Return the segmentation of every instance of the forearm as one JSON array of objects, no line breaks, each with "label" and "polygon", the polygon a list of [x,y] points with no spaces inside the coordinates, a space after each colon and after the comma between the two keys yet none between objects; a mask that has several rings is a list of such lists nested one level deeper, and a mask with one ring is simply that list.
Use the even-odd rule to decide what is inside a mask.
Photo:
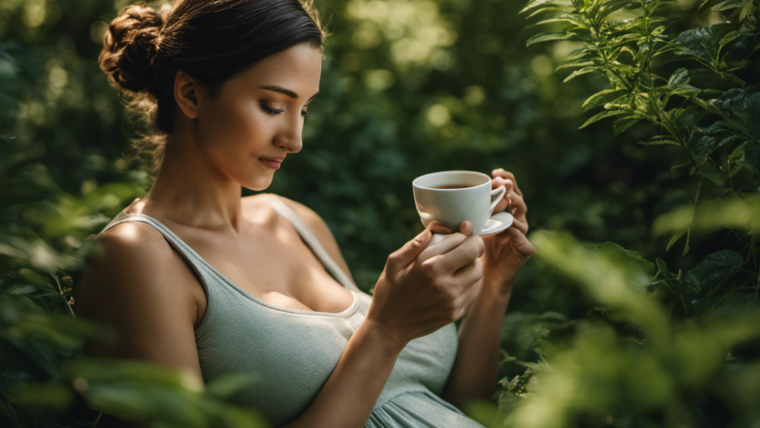
[{"label": "forearm", "polygon": [[468,401],[474,399],[489,400],[496,389],[499,363],[501,354],[501,333],[504,316],[511,296],[511,292],[505,295],[487,292],[490,288],[484,288],[461,323],[458,334],[458,348],[455,362],[443,391],[443,398],[460,408]]},{"label": "forearm", "polygon": [[379,328],[366,318],[350,339],[335,369],[312,404],[304,413],[283,427],[290,428],[321,428],[357,428],[365,426],[370,416],[375,404],[389,377],[403,346],[395,343]]}]

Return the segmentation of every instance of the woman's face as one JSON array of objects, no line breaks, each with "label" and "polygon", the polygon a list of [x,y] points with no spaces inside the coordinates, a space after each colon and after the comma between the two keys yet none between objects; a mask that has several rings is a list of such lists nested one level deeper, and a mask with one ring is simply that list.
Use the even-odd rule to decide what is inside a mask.
[{"label": "woman's face", "polygon": [[216,97],[211,100],[207,98],[198,105],[197,136],[200,149],[223,175],[247,188],[254,190],[264,190],[271,184],[278,162],[262,162],[263,158],[283,159],[288,154],[300,152],[302,145],[302,132],[307,106],[318,92],[321,70],[321,51],[306,43],[300,43],[263,59],[241,74],[225,82]]}]

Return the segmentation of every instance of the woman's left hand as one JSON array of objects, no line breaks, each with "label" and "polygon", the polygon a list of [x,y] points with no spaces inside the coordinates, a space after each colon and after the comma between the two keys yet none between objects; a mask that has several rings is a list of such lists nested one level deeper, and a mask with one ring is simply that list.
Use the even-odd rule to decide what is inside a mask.
[{"label": "woman's left hand", "polygon": [[509,210],[514,218],[513,224],[502,232],[482,237],[486,248],[485,252],[481,259],[483,267],[482,287],[480,292],[498,293],[497,296],[505,296],[510,294],[516,277],[527,260],[536,253],[535,247],[527,240],[528,224],[526,217],[527,208],[513,174],[503,169],[497,169],[492,172],[493,178],[492,185],[494,189],[505,185],[507,192],[503,199],[495,208],[493,213]]}]

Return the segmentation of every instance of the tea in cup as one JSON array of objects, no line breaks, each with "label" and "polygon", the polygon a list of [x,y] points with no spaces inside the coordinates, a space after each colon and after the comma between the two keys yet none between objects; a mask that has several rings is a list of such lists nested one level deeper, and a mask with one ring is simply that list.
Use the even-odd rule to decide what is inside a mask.
[{"label": "tea in cup", "polygon": [[431,221],[438,221],[455,232],[459,232],[459,225],[466,220],[472,224],[473,230],[473,235],[487,235],[505,229],[511,224],[511,215],[508,224],[504,225],[506,221],[499,221],[489,222],[496,206],[506,194],[506,188],[502,186],[492,190],[492,182],[490,177],[483,173],[472,171],[443,171],[424,175],[417,178],[412,182],[416,207],[425,228]]}]

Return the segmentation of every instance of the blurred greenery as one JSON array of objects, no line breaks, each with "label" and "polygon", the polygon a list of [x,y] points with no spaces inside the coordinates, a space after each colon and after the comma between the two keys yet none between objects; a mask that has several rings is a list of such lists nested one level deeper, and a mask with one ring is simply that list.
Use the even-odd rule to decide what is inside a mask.
[{"label": "blurred greenery", "polygon": [[[758,301],[760,262],[758,243],[760,142],[758,0],[535,0],[527,3],[496,0],[321,0],[316,3],[331,33],[325,49],[320,94],[312,103],[304,131],[304,149],[282,166],[268,191],[305,203],[322,216],[331,228],[361,289],[372,289],[389,255],[423,228],[413,204],[411,180],[437,170],[513,171],[524,194],[538,254],[519,276],[503,330],[500,389],[490,402],[472,402],[466,411],[487,426],[752,427],[760,424],[760,373]],[[250,380],[244,374],[201,387],[182,375],[149,365],[85,358],[80,353],[86,340],[113,341],[112,332],[75,318],[74,278],[95,248],[86,239],[150,186],[149,163],[129,148],[129,141],[145,128],[124,113],[120,99],[96,64],[103,33],[126,0],[5,0],[0,3],[0,351],[0,425],[13,427],[95,426],[99,410],[161,426],[266,426],[253,409],[235,409],[224,398]]]}]

